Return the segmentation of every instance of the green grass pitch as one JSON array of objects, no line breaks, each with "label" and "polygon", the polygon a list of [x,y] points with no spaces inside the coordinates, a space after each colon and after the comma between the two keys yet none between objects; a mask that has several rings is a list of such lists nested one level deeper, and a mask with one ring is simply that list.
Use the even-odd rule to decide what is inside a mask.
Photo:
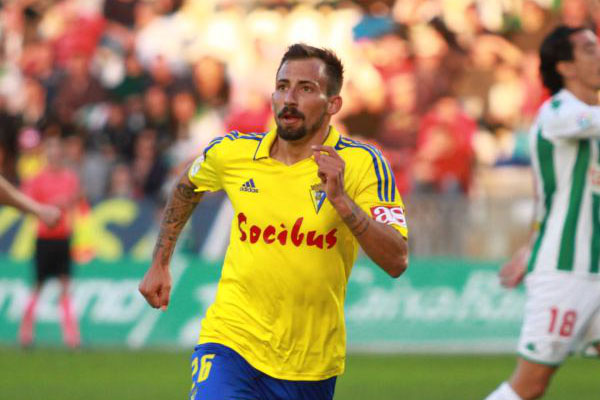
[{"label": "green grass pitch", "polygon": [[[38,349],[24,350],[8,347],[0,347],[0,399],[29,400],[39,399],[52,400],[140,400],[185,399],[189,385],[189,353],[151,350],[138,351],[116,350],[84,350],[73,352],[57,349]],[[513,356],[434,355],[349,355],[346,372],[338,381],[335,400],[447,400],[482,399],[512,372],[515,360]],[[600,362],[591,359],[571,358],[557,374],[545,400],[560,399],[597,400],[600,389]]]}]

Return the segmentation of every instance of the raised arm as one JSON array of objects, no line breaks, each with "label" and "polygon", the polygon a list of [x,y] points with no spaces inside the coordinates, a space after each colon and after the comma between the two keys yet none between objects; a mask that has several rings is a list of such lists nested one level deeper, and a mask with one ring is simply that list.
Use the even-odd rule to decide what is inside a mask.
[{"label": "raised arm", "polygon": [[319,168],[319,176],[325,188],[329,201],[352,232],[365,252],[376,264],[393,277],[398,277],[405,271],[408,265],[408,247],[407,242],[397,230],[390,226],[376,221],[369,217],[347,194],[344,189],[344,171],[345,165],[344,161],[331,146],[314,146],[314,156]]},{"label": "raised arm", "polygon": [[172,191],[170,195],[162,217],[159,234],[155,246],[151,264],[139,286],[139,290],[146,300],[152,307],[166,310],[169,303],[171,286],[170,261],[178,238],[182,230],[196,206],[203,196],[203,192],[196,192],[195,187],[188,178],[186,169]]}]

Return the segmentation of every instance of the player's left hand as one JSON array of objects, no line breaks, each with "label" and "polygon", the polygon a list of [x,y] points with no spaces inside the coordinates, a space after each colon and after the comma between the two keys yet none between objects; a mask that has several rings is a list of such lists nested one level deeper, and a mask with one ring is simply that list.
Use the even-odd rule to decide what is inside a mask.
[{"label": "player's left hand", "polygon": [[318,175],[323,185],[323,190],[325,191],[330,202],[334,202],[345,195],[344,182],[344,178],[345,162],[331,146],[313,145],[312,148],[315,161],[318,166]]},{"label": "player's left hand", "polygon": [[499,273],[499,276],[501,285],[507,288],[513,288],[522,282],[527,270],[527,263],[529,258],[530,250],[529,246],[522,246],[515,254],[510,261],[503,265]]},{"label": "player's left hand", "polygon": [[165,312],[169,303],[172,284],[172,280],[169,268],[168,266],[162,266],[158,264],[153,264],[147,271],[138,288],[139,292],[143,295],[147,302],[154,308],[159,308]]}]

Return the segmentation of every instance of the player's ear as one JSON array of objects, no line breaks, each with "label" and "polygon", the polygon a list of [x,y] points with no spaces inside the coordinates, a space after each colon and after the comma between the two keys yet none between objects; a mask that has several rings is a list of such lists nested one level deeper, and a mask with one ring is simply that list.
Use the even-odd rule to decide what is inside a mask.
[{"label": "player's ear", "polygon": [[341,108],[342,106],[342,100],[341,96],[337,95],[333,95],[328,98],[327,109],[327,114],[332,115],[336,114]]}]

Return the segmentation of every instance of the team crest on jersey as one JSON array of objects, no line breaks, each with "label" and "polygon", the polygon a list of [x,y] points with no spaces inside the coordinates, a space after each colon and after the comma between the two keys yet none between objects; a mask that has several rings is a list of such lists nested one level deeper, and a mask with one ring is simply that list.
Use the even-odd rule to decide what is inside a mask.
[{"label": "team crest on jersey", "polygon": [[586,113],[582,113],[577,116],[577,125],[582,129],[586,129],[590,127],[591,125],[591,116]]},{"label": "team crest on jersey", "polygon": [[322,184],[320,183],[311,186],[310,193],[311,200],[315,209],[315,212],[318,214],[324,202],[326,197],[326,193],[322,188]]}]

